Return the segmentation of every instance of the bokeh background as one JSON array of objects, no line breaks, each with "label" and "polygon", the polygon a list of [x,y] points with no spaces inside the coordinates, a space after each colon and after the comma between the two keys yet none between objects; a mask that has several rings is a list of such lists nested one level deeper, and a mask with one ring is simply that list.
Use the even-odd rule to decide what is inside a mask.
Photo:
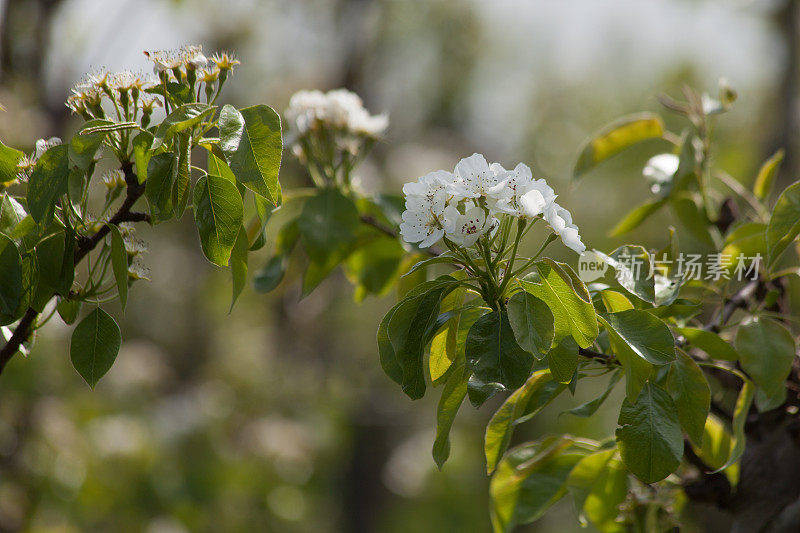
[{"label": "bokeh background", "polygon": [[[149,69],[141,51],[201,43],[206,51],[232,50],[243,63],[226,87],[226,102],[241,106],[265,102],[282,112],[294,90],[345,87],[360,93],[371,111],[390,113],[388,135],[358,172],[365,190],[398,191],[401,184],[477,151],[510,167],[522,160],[554,184],[590,246],[604,249],[624,243],[605,234],[621,215],[650,194],[640,175],[644,161],[664,146],[645,145],[608,163],[572,188],[569,173],[581,143],[590,133],[624,113],[659,109],[658,94],[679,95],[683,83],[715,94],[719,78],[725,77],[741,96],[733,110],[716,123],[716,164],[749,186],[761,161],[781,145],[788,151],[781,180],[795,175],[797,134],[798,4],[793,0],[572,0],[568,1],[332,0],[0,0],[0,140],[29,150],[38,137],[70,136],[78,124],[63,104],[70,86],[92,67]],[[482,459],[483,429],[495,405],[463,406],[454,428],[452,457],[440,474],[431,459],[437,393],[413,403],[380,371],[373,334],[393,295],[354,303],[350,286],[339,272],[301,301],[297,271],[269,296],[247,290],[229,314],[229,279],[204,260],[190,219],[138,233],[148,242],[152,283],[137,282],[124,315],[116,309],[125,340],[115,366],[92,392],[72,368],[67,354],[70,329],[53,321],[41,332],[29,358],[15,357],[0,380],[0,531],[144,531],[150,533],[197,531],[343,532],[488,532],[488,481]],[[620,398],[612,395],[601,415],[586,421],[558,413],[598,394],[584,382],[574,397],[564,396],[516,436],[519,441],[561,431],[598,438],[612,434]],[[567,532],[580,529],[567,497],[541,521],[523,530]],[[651,220],[626,240],[663,246],[671,219],[666,214]],[[683,519],[686,529],[725,530],[724,518],[689,509]],[[287,153],[281,179],[287,189],[308,180]],[[267,248],[251,258],[251,274],[268,260]],[[681,233],[683,248],[702,246]],[[665,113],[669,125],[680,128],[679,120]]]}]

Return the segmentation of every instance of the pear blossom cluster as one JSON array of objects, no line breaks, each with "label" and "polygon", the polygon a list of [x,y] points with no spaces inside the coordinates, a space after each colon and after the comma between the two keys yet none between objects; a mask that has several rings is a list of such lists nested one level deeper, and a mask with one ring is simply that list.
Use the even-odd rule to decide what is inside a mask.
[{"label": "pear blossom cluster", "polygon": [[471,247],[484,234],[491,234],[499,227],[502,217],[507,216],[523,219],[543,218],[566,246],[581,255],[586,249],[570,213],[555,201],[557,196],[544,178],[534,179],[530,168],[521,162],[511,171],[496,163],[489,164],[483,155],[477,153],[458,162],[453,172],[437,170],[403,186],[406,206],[400,227],[401,234],[406,241],[426,249],[443,238],[460,247]]},{"label": "pear blossom cluster", "polygon": [[371,115],[368,110],[364,108],[361,98],[356,94],[345,89],[335,89],[326,93],[316,90],[302,90],[295,93],[291,98],[288,107],[285,112],[286,117],[298,135],[303,135],[311,130],[317,129],[327,126],[333,129],[374,138],[382,136],[388,126],[388,118],[385,114]]}]

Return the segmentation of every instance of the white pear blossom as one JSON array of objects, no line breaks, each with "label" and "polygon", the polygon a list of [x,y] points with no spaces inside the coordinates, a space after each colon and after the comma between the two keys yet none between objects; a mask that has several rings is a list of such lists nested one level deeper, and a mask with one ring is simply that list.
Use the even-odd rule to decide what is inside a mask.
[{"label": "white pear blossom", "polygon": [[296,92],[291,98],[288,107],[285,112],[286,117],[300,135],[314,128],[316,124],[322,124],[345,132],[368,137],[378,138],[383,134],[388,126],[388,117],[384,114],[372,115],[364,108],[362,99],[356,94],[345,89],[335,89],[326,93],[316,90],[309,91],[305,90]]},{"label": "white pear blossom", "polygon": [[445,230],[447,238],[456,244],[463,247],[471,247],[485,233],[495,227],[497,222],[495,218],[487,219],[485,210],[479,206],[473,206],[467,209],[462,215],[454,205],[448,205],[444,211]]},{"label": "white pear blossom", "polygon": [[[544,212],[545,208],[555,200],[556,196],[553,190],[542,177],[534,181],[530,167],[520,162],[513,171],[508,172],[509,177],[506,183],[506,188],[511,192],[508,196],[499,200],[496,205],[497,211],[519,217],[532,218]],[[493,163],[491,168],[497,172],[507,172],[498,163]]]},{"label": "white pear blossom", "polygon": [[586,248],[580,237],[578,227],[573,224],[570,212],[553,201],[544,211],[543,216],[555,233],[559,236],[566,246],[573,250],[578,254],[582,254]]},{"label": "white pear blossom", "polygon": [[433,199],[429,201],[423,197],[413,199],[408,205],[402,216],[402,221],[400,225],[400,234],[409,243],[419,243],[419,248],[426,248],[431,246],[441,239],[445,233],[445,223],[446,194],[443,190],[434,194]]},{"label": "white pear blossom", "polygon": [[655,156],[649,159],[645,165],[642,173],[645,178],[652,183],[651,189],[653,193],[658,193],[664,185],[669,183],[678,169],[679,165],[679,156],[668,153],[663,153]]},{"label": "white pear blossom", "polygon": [[450,190],[453,195],[458,198],[479,198],[483,197],[494,201],[509,197],[510,191],[505,185],[511,174],[500,167],[492,170],[483,155],[475,153],[471,156],[460,160],[455,169],[456,181],[451,185]]}]

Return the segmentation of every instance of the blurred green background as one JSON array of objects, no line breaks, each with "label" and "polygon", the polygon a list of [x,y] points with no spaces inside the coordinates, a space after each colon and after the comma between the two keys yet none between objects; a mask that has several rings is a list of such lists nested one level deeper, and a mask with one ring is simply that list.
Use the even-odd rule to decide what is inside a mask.
[{"label": "blurred green background", "polygon": [[[715,163],[749,186],[762,159],[780,145],[787,148],[783,182],[796,172],[798,40],[798,7],[795,1],[721,0],[494,1],[242,0],[0,0],[0,140],[29,150],[37,138],[71,134],[79,124],[63,105],[70,86],[92,67],[149,69],[141,51],[201,42],[205,51],[230,50],[242,61],[223,98],[238,106],[265,102],[281,112],[296,89],[346,87],[359,93],[372,111],[390,113],[389,134],[358,171],[367,191],[398,191],[401,184],[478,151],[510,168],[523,160],[557,189],[590,247],[605,249],[622,243],[605,235],[622,214],[650,194],[640,174],[644,161],[664,146],[645,145],[608,163],[572,188],[568,178],[582,139],[619,115],[642,110],[659,111],[658,94],[679,96],[682,83],[714,93],[722,76],[740,92],[736,108],[717,123]],[[54,320],[40,334],[29,358],[15,357],[0,380],[0,531],[142,531],[399,532],[488,532],[488,485],[482,458],[483,429],[497,402],[478,411],[463,405],[454,429],[452,457],[440,474],[431,459],[437,393],[413,403],[379,369],[374,333],[394,295],[354,304],[349,284],[339,272],[306,299],[299,300],[299,264],[276,292],[265,296],[248,289],[229,315],[230,281],[203,258],[191,219],[138,232],[151,248],[146,257],[153,281],[136,283],[124,316],[116,309],[125,342],[115,365],[93,393],[72,368],[67,354],[70,329]],[[562,398],[514,437],[520,441],[560,431],[598,438],[613,434],[620,397],[612,395],[601,416],[586,420],[557,414],[596,395],[605,382]],[[568,497],[540,521],[524,531],[580,531]],[[649,221],[625,240],[663,246],[671,219],[665,214]],[[722,518],[694,508],[685,516],[686,529],[727,530]],[[286,153],[281,178],[286,189],[308,183],[296,161]],[[251,274],[262,266],[269,254],[266,248],[251,259]],[[680,233],[684,249],[703,246]]]}]

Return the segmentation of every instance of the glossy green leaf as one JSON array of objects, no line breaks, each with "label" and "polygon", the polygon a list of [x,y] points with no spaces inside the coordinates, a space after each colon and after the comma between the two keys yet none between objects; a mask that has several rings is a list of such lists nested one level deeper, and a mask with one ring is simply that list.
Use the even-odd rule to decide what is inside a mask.
[{"label": "glossy green leaf", "polygon": [[7,192],[4,192],[0,194],[0,233],[11,236],[15,229],[28,214],[21,203]]},{"label": "glossy green leaf", "polygon": [[[66,236],[62,230],[47,237],[38,243],[35,248],[38,270],[38,280],[35,290],[35,295],[29,305],[41,313],[52,296],[63,286],[62,275],[70,275],[69,285],[71,285],[71,278],[75,276],[71,264],[65,266]],[[64,266],[68,267],[70,272],[66,274]],[[69,249],[70,254],[74,253]]]},{"label": "glossy green leaf", "polygon": [[280,118],[276,112],[267,106],[259,105],[238,110],[227,104],[222,110],[219,119],[220,147],[236,179],[250,190],[278,206],[281,202],[281,189],[278,180],[282,151],[282,142]]},{"label": "glossy green leaf", "polygon": [[65,324],[70,325],[76,320],[81,307],[81,302],[78,300],[72,300],[60,298],[56,308],[59,315],[61,317]]},{"label": "glossy green leaf", "polygon": [[227,266],[243,220],[243,210],[242,199],[235,185],[221,177],[213,175],[208,175],[199,179],[195,186],[193,197],[195,220],[204,254],[211,262],[220,266]]},{"label": "glossy green leaf", "polygon": [[70,347],[70,356],[74,367],[92,389],[100,379],[104,376],[114,363],[121,345],[121,334],[118,326],[111,316],[98,307],[83,319],[75,328],[72,335]]},{"label": "glossy green leaf", "polygon": [[125,245],[123,238],[119,229],[116,225],[110,224],[111,244],[111,258],[112,268],[120,300],[120,305],[124,311],[127,302],[128,286],[128,271],[129,263]]},{"label": "glossy green leaf", "polygon": [[657,385],[649,382],[644,385],[635,403],[624,399],[618,422],[620,426],[616,431],[618,445],[623,461],[629,470],[643,482],[652,483],[662,480],[677,469],[683,456],[683,438],[675,404],[669,394]]},{"label": "glossy green leaf", "polygon": [[[426,390],[423,361],[425,349],[440,325],[437,321],[441,302],[444,297],[457,287],[458,282],[450,276],[443,276],[435,280],[423,284],[413,291],[402,301],[392,308],[385,318],[378,333],[379,350],[381,354],[381,361],[384,368],[391,367],[387,372],[392,378],[399,377],[404,392],[413,399],[421,398]],[[399,376],[395,375],[396,369],[400,370]]]},{"label": "glossy green leaf", "polygon": [[703,433],[702,446],[698,447],[693,445],[693,449],[706,465],[715,470],[722,468],[726,463],[731,454],[731,450],[733,443],[732,437],[722,422],[713,415],[709,415],[706,420]]},{"label": "glossy green leaf", "polygon": [[465,352],[468,367],[472,372],[468,391],[471,402],[476,405],[480,405],[498,391],[515,389],[523,384],[530,374],[534,359],[533,355],[524,350],[517,342],[505,311],[498,312],[494,311],[480,317],[471,327],[466,339]]},{"label": "glossy green leaf", "polygon": [[195,126],[212,115],[216,107],[201,103],[189,103],[180,106],[169,114],[159,125],[155,131],[152,148],[156,149],[168,141],[176,134],[180,132],[185,131]]},{"label": "glossy green leaf", "polygon": [[20,160],[24,154],[20,151],[7,146],[0,142],[0,183],[5,183],[16,179],[17,173],[17,167]]},{"label": "glossy green leaf", "polygon": [[535,271],[520,281],[521,287],[527,292],[545,302],[553,314],[555,327],[553,340],[557,342],[570,334],[581,347],[586,348],[590,346],[598,334],[598,329],[596,315],[586,288],[573,276],[568,271],[569,267],[548,259],[535,263]]},{"label": "glossy green leaf", "polygon": [[780,149],[763,163],[758,173],[753,186],[753,194],[760,200],[765,200],[770,194],[772,190],[775,178],[782,162],[785,154],[783,149]]},{"label": "glossy green leaf", "polygon": [[510,444],[514,426],[521,420],[530,419],[538,413],[565,389],[564,385],[553,380],[551,374],[545,370],[535,372],[518,390],[511,394],[492,417],[486,429],[484,446],[488,475],[493,472]]},{"label": "glossy green leaf", "polygon": [[573,380],[578,365],[579,347],[571,337],[565,337],[548,352],[546,359],[553,377],[558,382],[567,384]]},{"label": "glossy green leaf", "polygon": [[516,525],[532,522],[538,519],[556,502],[567,493],[566,481],[570,473],[580,459],[586,454],[587,450],[575,446],[573,440],[567,437],[557,437],[538,442],[523,444],[510,451],[499,465],[490,483],[492,525],[496,533],[504,533],[512,531]]},{"label": "glossy green leaf", "polygon": [[437,466],[441,469],[449,456],[450,452],[450,443],[449,434],[456,415],[467,393],[468,374],[463,367],[458,367],[451,373],[446,383],[439,401],[437,411],[437,418],[436,437],[433,445],[432,454]]},{"label": "glossy green leaf", "polygon": [[701,350],[713,359],[732,361],[737,361],[739,356],[732,346],[721,338],[714,332],[702,329],[685,327],[686,328],[676,328],[676,332],[685,337],[690,345]]},{"label": "glossy green leaf", "polygon": [[[73,136],[68,145],[68,155],[70,164],[82,170],[87,170],[93,161],[96,154],[106,136],[106,132],[101,132],[87,133],[83,132]],[[96,120],[91,120],[85,123],[84,128],[93,125],[97,125],[108,121]]]},{"label": "glossy green leaf", "polygon": [[555,330],[553,313],[545,302],[524,290],[513,295],[507,303],[507,310],[510,323],[518,343],[523,349],[532,354],[538,359],[542,359],[553,344]]},{"label": "glossy green leaf", "polygon": [[769,398],[783,393],[786,380],[792,368],[792,363],[796,355],[796,345],[793,337],[789,330],[777,321],[761,317],[739,327],[736,336],[735,343],[742,369],[751,377],[754,382]]},{"label": "glossy green leaf", "polygon": [[781,194],[772,212],[766,234],[768,252],[767,261],[768,266],[773,265],[783,252],[797,237],[800,232],[800,182],[796,182],[785,189]]},{"label": "glossy green leaf", "polygon": [[179,133],[177,145],[178,153],[177,170],[174,182],[172,186],[172,202],[174,210],[174,216],[178,219],[182,217],[187,205],[190,193],[190,181],[191,149],[189,136],[185,133]]},{"label": "glossy green leaf", "polygon": [[157,223],[171,219],[174,213],[172,189],[178,174],[178,159],[171,151],[154,155],[149,160],[147,171],[147,179],[145,187],[145,195],[149,202],[152,222]]},{"label": "glossy green leaf", "polygon": [[608,255],[595,251],[595,253],[605,260],[615,271],[615,277],[618,283],[628,292],[647,302],[652,303],[656,302],[654,278],[651,274],[652,267],[650,259],[650,255],[644,247],[633,245],[625,245],[618,248]]},{"label": "glossy green leaf", "polygon": [[573,177],[577,178],[594,167],[599,163],[609,158],[623,150],[635,144],[648,139],[660,138],[664,132],[664,126],[661,118],[656,115],[648,113],[643,113],[625,117],[607,126],[592,136],[583,146],[573,171]]},{"label": "glossy green leaf", "polygon": [[607,329],[611,330],[625,342],[630,349],[640,357],[655,365],[667,364],[675,360],[676,356],[674,339],[669,329],[664,322],[650,313],[640,310],[633,309],[614,313],[608,313],[600,316]]},{"label": "glossy green leaf", "polygon": [[[431,380],[435,384],[446,375],[447,371],[452,367],[459,355],[458,339],[462,308],[466,291],[465,287],[459,287],[448,294],[442,301],[440,307],[440,314],[449,313],[450,317],[432,339],[429,353],[428,364]],[[463,360],[458,363],[463,366]],[[463,354],[463,349],[459,351]]]},{"label": "glossy green leaf", "polygon": [[346,274],[355,287],[355,300],[361,302],[368,294],[381,295],[389,291],[393,282],[396,278],[400,263],[406,252],[398,240],[379,237],[361,245],[348,255],[344,264]]},{"label": "glossy green leaf", "polygon": [[585,457],[579,461],[571,472],[567,480],[568,491],[572,494],[576,509],[578,509],[582,523],[590,522],[600,531],[604,533],[622,533],[626,531],[626,527],[622,522],[617,520],[620,510],[620,506],[628,496],[628,485],[627,474],[623,465],[616,457],[616,449],[610,449],[594,453]]},{"label": "glossy green leaf", "polygon": [[681,425],[695,445],[701,445],[706,419],[709,413],[711,394],[708,383],[700,367],[683,350],[678,350],[678,357],[671,365],[666,384],[667,390],[674,400]]},{"label": "glossy green leaf", "polygon": [[139,183],[144,183],[147,178],[147,172],[150,159],[154,153],[150,149],[153,143],[153,135],[148,131],[141,131],[132,139],[132,146],[135,165],[135,169]]},{"label": "glossy green leaf", "polygon": [[232,297],[230,309],[231,311],[246,284],[248,269],[248,255],[249,243],[245,229],[241,227],[237,236],[232,250],[230,263],[232,279]]},{"label": "glossy green leaf", "polygon": [[739,393],[734,409],[732,425],[733,435],[730,455],[724,465],[717,469],[715,473],[724,470],[736,463],[741,457],[745,451],[746,443],[745,425],[755,394],[755,387],[752,381],[743,376],[739,376],[743,378],[743,386]]},{"label": "glossy green leaf", "polygon": [[33,169],[28,183],[27,196],[27,204],[31,215],[36,222],[40,223],[48,218],[52,212],[56,199],[67,192],[69,169],[68,145],[57,145],[47,150],[40,158]]}]

